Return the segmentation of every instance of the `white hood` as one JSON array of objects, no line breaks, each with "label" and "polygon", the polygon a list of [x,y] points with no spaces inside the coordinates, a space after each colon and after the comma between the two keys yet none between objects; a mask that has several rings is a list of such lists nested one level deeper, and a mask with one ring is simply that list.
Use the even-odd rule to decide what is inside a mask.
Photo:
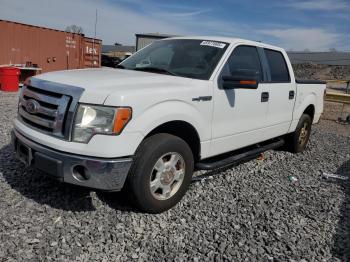
[{"label": "white hood", "polygon": [[161,74],[152,73],[122,69],[104,68],[97,69],[83,69],[64,71],[59,71],[42,74],[34,77],[39,79],[57,83],[80,87],[85,90],[79,102],[102,104],[110,94],[117,92],[123,94],[129,90],[135,91],[135,88],[141,90],[159,87],[166,88],[184,85],[192,79]]}]

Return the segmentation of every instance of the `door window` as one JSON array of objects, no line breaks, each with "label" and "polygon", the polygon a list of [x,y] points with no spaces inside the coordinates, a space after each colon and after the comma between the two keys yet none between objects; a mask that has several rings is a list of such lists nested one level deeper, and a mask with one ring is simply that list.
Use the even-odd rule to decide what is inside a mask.
[{"label": "door window", "polygon": [[260,61],[258,52],[256,47],[250,46],[239,46],[234,49],[223,70],[223,75],[229,75],[234,76],[235,74],[239,74],[243,73],[247,71],[254,71],[257,77],[257,80],[260,81],[262,80],[262,73]]},{"label": "door window", "polygon": [[271,76],[271,82],[290,82],[290,78],[288,68],[282,53],[281,52],[267,49],[264,49],[269,67]]}]

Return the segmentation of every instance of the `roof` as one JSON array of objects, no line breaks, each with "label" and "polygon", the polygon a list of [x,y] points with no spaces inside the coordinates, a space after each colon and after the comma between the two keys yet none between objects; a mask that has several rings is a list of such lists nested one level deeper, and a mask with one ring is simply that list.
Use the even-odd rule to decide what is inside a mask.
[{"label": "roof", "polygon": [[[12,21],[0,19],[0,22],[11,23],[11,24],[15,24],[19,25],[32,27],[39,28],[47,30],[50,30],[58,32],[67,33],[78,35],[84,36],[85,38],[94,39],[89,37],[86,37],[85,34],[81,33],[75,33],[69,32],[62,30],[51,28],[40,26],[28,24]],[[102,41],[101,39],[95,38],[95,39],[96,40]]]},{"label": "roof", "polygon": [[131,53],[135,52],[135,46],[131,46],[115,45],[102,45],[102,53],[115,52],[131,52]]},{"label": "roof", "polygon": [[268,48],[281,51],[285,51],[284,50],[283,48],[267,44],[255,41],[231,37],[208,36],[207,36],[188,36],[184,37],[174,37],[163,40],[166,41],[172,39],[186,39],[201,40],[205,40],[223,42],[231,44],[244,44],[257,46],[265,48]]},{"label": "roof", "polygon": [[[330,65],[350,65],[350,52],[340,52],[336,51],[322,52],[313,52],[307,51],[302,52],[291,51],[287,52],[292,64],[305,63],[325,64]],[[145,36],[168,36],[162,41],[166,41],[172,39],[193,39],[214,41],[225,42],[231,44],[236,44],[238,43],[254,45],[265,48],[268,48],[281,51],[285,51],[283,48],[259,42],[237,38],[231,37],[207,36],[176,36],[160,34],[136,34],[137,37],[138,35]]]}]

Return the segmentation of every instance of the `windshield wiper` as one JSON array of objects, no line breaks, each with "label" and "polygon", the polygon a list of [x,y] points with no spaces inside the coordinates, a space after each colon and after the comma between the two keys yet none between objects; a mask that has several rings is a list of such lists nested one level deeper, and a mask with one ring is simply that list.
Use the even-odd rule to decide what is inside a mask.
[{"label": "windshield wiper", "polygon": [[132,70],[140,71],[151,72],[160,73],[164,73],[169,75],[178,76],[178,75],[163,68],[151,67],[138,67],[140,68],[135,68]]},{"label": "windshield wiper", "polygon": [[125,66],[124,66],[120,64],[119,64],[115,67],[121,69],[125,69]]}]

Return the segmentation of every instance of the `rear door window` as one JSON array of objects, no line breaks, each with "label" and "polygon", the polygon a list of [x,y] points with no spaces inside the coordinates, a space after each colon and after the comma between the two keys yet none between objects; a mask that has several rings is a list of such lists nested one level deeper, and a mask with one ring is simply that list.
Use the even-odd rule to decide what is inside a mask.
[{"label": "rear door window", "polygon": [[281,52],[268,49],[264,49],[269,67],[271,76],[271,82],[290,82],[290,77],[288,68],[286,62],[282,53]]}]

